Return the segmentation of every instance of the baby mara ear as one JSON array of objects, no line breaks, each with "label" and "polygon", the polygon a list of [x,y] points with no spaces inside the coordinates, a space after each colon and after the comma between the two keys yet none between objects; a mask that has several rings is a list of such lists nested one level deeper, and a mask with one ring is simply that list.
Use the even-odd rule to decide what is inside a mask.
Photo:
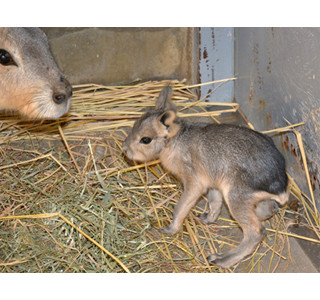
[{"label": "baby mara ear", "polygon": [[158,122],[159,128],[161,128],[167,132],[166,136],[170,138],[177,134],[180,129],[180,125],[177,123],[175,123],[176,117],[177,117],[176,112],[172,110],[168,110],[161,114],[158,118]]},{"label": "baby mara ear", "polygon": [[165,111],[168,110],[172,110],[176,113],[177,109],[175,105],[171,100],[172,96],[172,88],[169,86],[165,86],[167,87],[163,88],[160,94],[158,100],[157,98],[156,107],[155,105],[156,110],[161,110]]}]

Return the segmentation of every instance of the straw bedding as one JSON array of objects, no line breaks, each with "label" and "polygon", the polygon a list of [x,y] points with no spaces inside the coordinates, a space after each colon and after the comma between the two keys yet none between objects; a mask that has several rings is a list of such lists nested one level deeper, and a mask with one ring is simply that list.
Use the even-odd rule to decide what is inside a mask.
[{"label": "straw bedding", "polygon": [[[320,244],[319,219],[313,197],[307,197],[307,191],[301,191],[290,176],[291,198],[301,203],[299,211],[292,211],[289,206],[282,209],[266,224],[267,234],[262,243],[249,258],[232,268],[225,270],[207,263],[206,256],[217,251],[222,252],[237,245],[241,238],[241,231],[225,210],[215,225],[206,226],[196,216],[206,208],[206,198],[201,199],[200,204],[194,208],[184,223],[183,230],[175,236],[164,236],[158,228],[169,224],[175,204],[181,193],[181,185],[175,178],[165,172],[158,161],[142,164],[136,164],[126,159],[122,151],[122,142],[128,130],[146,107],[151,107],[163,86],[170,84],[174,89],[173,99],[178,106],[180,116],[215,122],[221,117],[238,111],[238,104],[207,103],[195,95],[196,86],[187,86],[184,81],[143,82],[125,86],[114,86],[86,85],[76,86],[70,112],[67,116],[56,121],[34,122],[21,121],[15,116],[0,116],[0,272],[216,272],[275,272],[280,264],[290,264],[290,245],[287,238],[292,235],[288,228],[299,219],[300,225],[310,228],[315,232],[317,238],[313,239],[301,236],[295,237]],[[302,137],[293,125],[275,130],[272,134],[290,131],[296,133],[299,144],[303,148]]]}]

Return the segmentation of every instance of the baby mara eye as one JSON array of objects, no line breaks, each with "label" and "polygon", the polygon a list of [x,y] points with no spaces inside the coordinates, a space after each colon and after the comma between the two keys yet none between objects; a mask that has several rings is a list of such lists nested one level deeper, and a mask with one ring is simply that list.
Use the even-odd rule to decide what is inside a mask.
[{"label": "baby mara eye", "polygon": [[144,144],[148,144],[151,143],[152,139],[153,138],[147,137],[143,137],[142,139],[141,137],[140,143]]},{"label": "baby mara eye", "polygon": [[3,49],[0,49],[0,64],[6,66],[13,65],[17,66],[17,65],[10,54],[10,53]]}]

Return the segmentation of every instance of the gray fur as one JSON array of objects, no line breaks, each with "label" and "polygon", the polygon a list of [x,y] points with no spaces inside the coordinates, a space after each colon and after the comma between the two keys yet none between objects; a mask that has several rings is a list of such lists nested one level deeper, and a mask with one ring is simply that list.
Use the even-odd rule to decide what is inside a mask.
[{"label": "gray fur", "polygon": [[0,109],[17,111],[26,118],[34,119],[41,118],[57,118],[63,115],[69,110],[72,91],[71,85],[60,71],[51,54],[46,36],[39,28],[15,28],[0,28],[0,49],[7,51],[15,62],[13,65],[5,65],[0,63]]}]

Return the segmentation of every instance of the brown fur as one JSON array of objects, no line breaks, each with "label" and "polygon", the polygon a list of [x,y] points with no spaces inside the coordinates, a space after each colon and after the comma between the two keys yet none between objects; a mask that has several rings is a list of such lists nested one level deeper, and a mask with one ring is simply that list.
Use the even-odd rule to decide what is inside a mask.
[{"label": "brown fur", "polygon": [[166,233],[174,234],[180,231],[184,220],[202,195],[206,195],[209,203],[209,212],[199,216],[207,224],[217,221],[224,199],[231,214],[238,223],[243,232],[243,239],[239,246],[223,254],[213,254],[208,257],[209,261],[226,268],[231,267],[245,257],[251,254],[263,238],[264,229],[261,222],[273,216],[278,208],[278,204],[284,205],[289,197],[286,191],[287,181],[284,158],[276,148],[271,139],[257,132],[244,128],[228,125],[205,125],[189,124],[177,118],[175,105],[170,101],[171,89],[167,87],[161,92],[154,111],[145,113],[136,123],[124,143],[123,148],[129,158],[133,160],[146,161],[159,158],[164,167],[183,183],[184,190],[174,210],[173,222],[162,230]]}]

